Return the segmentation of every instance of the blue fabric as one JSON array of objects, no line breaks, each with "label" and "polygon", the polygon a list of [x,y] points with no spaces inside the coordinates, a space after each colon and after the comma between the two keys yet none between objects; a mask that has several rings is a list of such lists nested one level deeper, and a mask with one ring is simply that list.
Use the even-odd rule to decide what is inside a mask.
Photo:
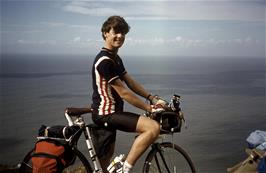
[{"label": "blue fabric", "polygon": [[266,151],[266,142],[263,142],[263,143],[257,146],[256,149],[257,149],[261,150]]},{"label": "blue fabric", "polygon": [[258,173],[266,173],[266,158],[265,157],[261,159],[260,160],[260,161],[257,168]]},{"label": "blue fabric", "polygon": [[252,132],[248,137],[246,140],[248,143],[249,148],[251,148],[251,149],[256,147],[264,142],[266,142],[266,131],[259,130],[255,130],[257,131]]}]

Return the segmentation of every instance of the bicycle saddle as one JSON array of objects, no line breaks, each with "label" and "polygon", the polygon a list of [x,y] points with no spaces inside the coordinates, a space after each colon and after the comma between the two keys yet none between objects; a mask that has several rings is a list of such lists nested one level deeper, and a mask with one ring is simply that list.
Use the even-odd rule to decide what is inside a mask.
[{"label": "bicycle saddle", "polygon": [[93,109],[89,107],[87,108],[79,108],[71,107],[67,107],[65,110],[66,113],[70,116],[79,116],[83,114],[90,113],[92,113]]}]

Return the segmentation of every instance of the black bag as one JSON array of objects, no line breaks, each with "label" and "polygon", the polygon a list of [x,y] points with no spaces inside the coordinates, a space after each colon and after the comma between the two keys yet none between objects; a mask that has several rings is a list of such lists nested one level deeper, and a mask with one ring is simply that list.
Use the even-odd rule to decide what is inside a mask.
[{"label": "black bag", "polygon": [[63,169],[74,163],[75,159],[75,156],[71,148],[72,144],[67,140],[74,135],[81,136],[78,134],[79,126],[53,126],[49,127],[42,125],[39,130],[38,137],[39,140],[36,142],[33,155],[32,154],[33,173],[61,173]]},{"label": "black bag", "polygon": [[182,121],[182,120],[178,113],[173,111],[165,111],[157,113],[153,119],[160,123],[161,132],[160,132],[161,134],[166,133],[172,133],[179,132],[181,131]]},{"label": "black bag", "polygon": [[42,125],[39,130],[38,136],[41,137],[53,138],[60,139],[68,140],[71,136],[75,135],[75,133],[77,133],[80,128],[79,126],[66,126],[58,125],[49,127],[49,126]]}]

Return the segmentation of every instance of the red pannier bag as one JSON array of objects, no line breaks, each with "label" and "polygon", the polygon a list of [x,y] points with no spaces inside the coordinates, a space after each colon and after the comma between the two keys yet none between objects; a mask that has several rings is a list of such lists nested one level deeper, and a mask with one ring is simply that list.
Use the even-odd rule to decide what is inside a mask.
[{"label": "red pannier bag", "polygon": [[33,173],[61,173],[64,168],[67,164],[66,156],[66,150],[65,146],[56,141],[45,139],[47,140],[41,140],[36,143],[34,153],[32,157]]},{"label": "red pannier bag", "polygon": [[73,127],[57,126],[48,127],[43,125],[39,130],[39,140],[36,142],[33,154],[31,159],[33,168],[33,173],[61,173],[63,170],[65,168],[72,164],[75,160],[75,156],[71,149],[71,147],[66,140],[69,136],[77,131],[77,127]]}]

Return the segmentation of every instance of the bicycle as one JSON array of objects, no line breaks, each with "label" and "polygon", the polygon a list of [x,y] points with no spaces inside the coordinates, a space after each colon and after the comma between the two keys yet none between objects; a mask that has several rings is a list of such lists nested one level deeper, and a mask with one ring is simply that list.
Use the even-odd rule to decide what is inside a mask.
[{"label": "bicycle", "polygon": [[[92,108],[66,108],[65,113],[65,118],[67,119],[69,127],[74,126],[78,126],[79,128],[70,138],[66,139],[67,143],[71,148],[72,153],[75,157],[70,166],[67,167],[62,173],[75,173],[78,169],[78,172],[91,173],[102,173],[102,169],[100,164],[96,153],[94,148],[91,133],[91,129],[96,127],[95,124],[91,124],[87,125],[84,120],[83,115],[92,112]],[[180,147],[172,142],[156,142],[151,145],[151,149],[149,152],[145,160],[143,168],[143,173],[175,173],[179,172],[186,173],[195,173],[195,167],[191,159],[187,153]],[[20,165],[19,173],[33,173],[33,167],[31,159],[34,153],[34,149],[32,149],[24,158]],[[85,134],[84,135],[90,158],[90,163],[87,159],[77,148],[77,143],[82,133]],[[161,130],[163,134],[174,134],[174,132],[180,130],[180,123],[178,127],[165,130]],[[160,119],[162,125],[164,119]]]},{"label": "bicycle", "polygon": [[192,160],[185,150],[178,145],[173,143],[173,136],[175,132],[180,132],[182,124],[182,119],[175,123],[173,123],[176,113],[172,112],[162,112],[154,119],[160,123],[161,129],[160,135],[172,135],[172,142],[163,142],[164,137],[165,136],[161,136],[162,142],[155,142],[151,145],[151,149],[146,156],[143,168],[143,173],[196,173],[196,169],[194,164]]}]

